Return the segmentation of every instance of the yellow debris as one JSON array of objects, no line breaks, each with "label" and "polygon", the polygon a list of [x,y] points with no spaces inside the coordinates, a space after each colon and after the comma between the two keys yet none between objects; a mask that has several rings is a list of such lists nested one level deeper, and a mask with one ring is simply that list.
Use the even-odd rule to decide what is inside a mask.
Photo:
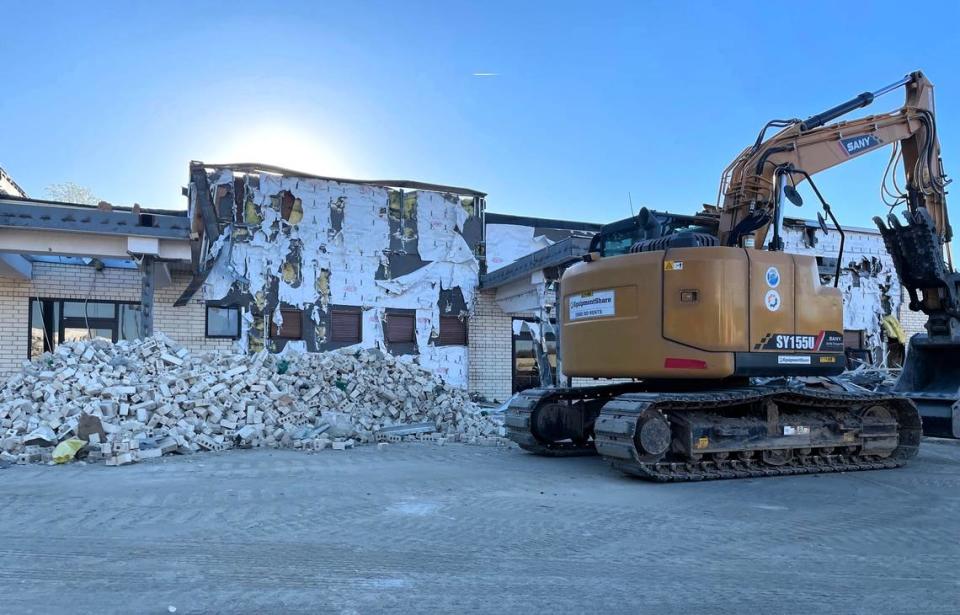
[{"label": "yellow debris", "polygon": [[58,464],[62,464],[72,460],[78,451],[85,446],[86,442],[76,438],[71,438],[59,443],[54,449],[53,454],[53,461]]}]

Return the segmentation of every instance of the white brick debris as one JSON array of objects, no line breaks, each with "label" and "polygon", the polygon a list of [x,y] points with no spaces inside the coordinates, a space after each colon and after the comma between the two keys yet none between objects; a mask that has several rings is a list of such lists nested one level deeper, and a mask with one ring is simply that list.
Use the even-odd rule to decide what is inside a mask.
[{"label": "white brick debris", "polygon": [[464,389],[451,386],[419,365],[415,359],[400,358],[375,350],[342,350],[320,353],[275,355],[262,351],[252,355],[215,351],[195,354],[159,333],[149,339],[112,343],[102,340],[61,344],[54,353],[46,353],[9,378],[0,390],[0,460],[23,463],[48,460],[52,445],[76,436],[88,443],[81,455],[105,460],[108,465],[121,465],[174,452],[219,451],[235,447],[288,447],[309,450],[346,450],[358,443],[420,439],[437,442],[458,441],[481,444],[496,443],[504,433],[501,424],[472,402]]}]

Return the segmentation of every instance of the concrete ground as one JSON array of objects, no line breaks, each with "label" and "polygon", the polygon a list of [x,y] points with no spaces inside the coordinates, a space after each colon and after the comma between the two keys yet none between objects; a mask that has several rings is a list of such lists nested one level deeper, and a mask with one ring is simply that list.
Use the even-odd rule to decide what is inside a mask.
[{"label": "concrete ground", "polygon": [[547,613],[956,613],[960,607],[960,442],[926,440],[919,458],[906,468],[890,471],[669,485],[650,484],[618,475],[597,458],[541,459],[513,449],[409,444],[314,454],[263,450],[175,457],[118,468],[100,466],[18,466],[0,470],[0,613],[166,613],[172,605],[178,613],[542,612]]}]

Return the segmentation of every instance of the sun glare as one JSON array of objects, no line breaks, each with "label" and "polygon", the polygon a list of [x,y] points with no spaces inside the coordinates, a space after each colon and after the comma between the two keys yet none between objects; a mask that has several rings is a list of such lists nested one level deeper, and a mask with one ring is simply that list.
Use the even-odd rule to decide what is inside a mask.
[{"label": "sun glare", "polygon": [[313,174],[332,176],[350,176],[350,170],[343,154],[330,145],[305,131],[288,126],[274,124],[258,126],[235,133],[237,137],[232,141],[228,140],[219,153],[217,162],[255,162],[273,165]]}]

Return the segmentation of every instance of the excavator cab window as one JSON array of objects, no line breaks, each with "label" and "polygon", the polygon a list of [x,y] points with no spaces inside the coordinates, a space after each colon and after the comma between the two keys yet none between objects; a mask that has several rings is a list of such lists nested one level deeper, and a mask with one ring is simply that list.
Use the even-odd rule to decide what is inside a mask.
[{"label": "excavator cab window", "polygon": [[601,244],[601,254],[606,257],[607,256],[619,255],[628,253],[631,246],[639,240],[636,232],[628,231],[621,231],[612,233],[604,237]]},{"label": "excavator cab window", "polygon": [[[715,233],[715,229],[707,229],[701,224],[701,220],[689,215],[682,215],[646,210],[646,219],[642,221],[643,209],[640,215],[604,225],[599,233],[594,239],[595,247],[591,247],[591,252],[599,251],[603,257],[615,256],[629,253],[632,246],[639,241],[675,233],[688,232]],[[656,225],[655,235],[651,237],[651,228]]]}]

